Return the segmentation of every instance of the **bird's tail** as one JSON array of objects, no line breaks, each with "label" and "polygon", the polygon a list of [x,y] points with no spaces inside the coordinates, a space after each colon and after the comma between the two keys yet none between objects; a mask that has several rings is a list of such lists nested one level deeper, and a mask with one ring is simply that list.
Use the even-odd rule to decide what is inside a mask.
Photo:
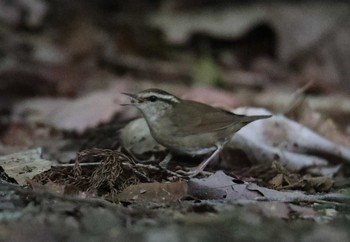
[{"label": "bird's tail", "polygon": [[257,115],[253,116],[245,116],[243,120],[241,121],[246,124],[247,124],[257,120],[264,119],[272,117],[272,115]]}]

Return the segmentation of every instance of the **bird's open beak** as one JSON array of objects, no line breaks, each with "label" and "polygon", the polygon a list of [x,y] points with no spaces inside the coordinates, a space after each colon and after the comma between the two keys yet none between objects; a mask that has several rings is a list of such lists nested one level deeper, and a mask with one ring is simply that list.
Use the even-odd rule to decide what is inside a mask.
[{"label": "bird's open beak", "polygon": [[136,94],[128,93],[123,92],[122,94],[123,94],[130,97],[134,99],[137,99],[137,95]]},{"label": "bird's open beak", "polygon": [[129,105],[133,105],[138,99],[136,94],[129,93],[125,93],[123,92],[122,94],[127,96],[130,97],[131,97],[131,103],[127,104],[120,104],[123,106]]}]

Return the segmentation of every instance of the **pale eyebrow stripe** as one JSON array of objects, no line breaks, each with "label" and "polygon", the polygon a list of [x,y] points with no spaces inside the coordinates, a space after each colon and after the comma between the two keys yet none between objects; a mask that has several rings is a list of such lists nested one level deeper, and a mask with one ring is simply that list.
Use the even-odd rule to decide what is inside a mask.
[{"label": "pale eyebrow stripe", "polygon": [[160,99],[167,101],[168,99],[168,101],[170,100],[174,102],[177,102],[178,104],[179,101],[176,97],[167,95],[165,95],[157,93],[152,92],[148,94],[147,97],[149,97],[153,95],[159,98]]}]

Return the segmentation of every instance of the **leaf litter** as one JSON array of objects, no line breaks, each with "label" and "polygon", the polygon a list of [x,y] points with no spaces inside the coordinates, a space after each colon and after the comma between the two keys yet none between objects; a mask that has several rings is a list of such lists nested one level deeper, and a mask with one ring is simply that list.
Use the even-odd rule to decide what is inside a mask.
[{"label": "leaf litter", "polygon": [[[274,229],[272,234],[277,237],[276,230],[281,223],[275,224],[266,218],[294,219],[299,218],[316,220],[322,217],[332,220],[339,216],[341,209],[348,210],[348,197],[337,193],[334,178],[345,178],[343,189],[347,187],[347,165],[348,134],[338,130],[333,121],[323,122],[322,117],[311,109],[305,109],[299,117],[292,117],[291,113],[276,115],[270,124],[264,124],[250,130],[252,140],[240,134],[232,141],[242,145],[237,156],[237,146],[227,149],[228,157],[221,156],[218,164],[210,168],[208,174],[194,178],[183,177],[158,165],[159,156],[156,151],[163,154],[167,151],[140,135],[123,143],[116,122],[130,118],[113,100],[120,92],[134,89],[127,85],[120,76],[113,76],[116,86],[86,94],[83,79],[98,66],[90,64],[91,53],[108,52],[108,56],[98,54],[97,58],[99,63],[119,74],[131,67],[132,72],[157,79],[189,79],[191,66],[184,63],[158,61],[114,53],[114,46],[103,47],[100,40],[91,40],[90,35],[108,39],[93,23],[80,17],[73,21],[67,15],[67,21],[74,23],[65,46],[56,46],[47,36],[43,38],[29,38],[15,33],[15,45],[26,45],[33,50],[24,57],[35,63],[16,63],[16,57],[24,55],[14,53],[14,58],[6,63],[15,63],[1,72],[5,86],[1,91],[5,95],[11,89],[25,91],[24,95],[18,99],[8,100],[2,96],[1,110],[11,111],[17,124],[12,123],[9,130],[1,133],[1,154],[9,153],[14,148],[24,150],[42,146],[47,156],[47,148],[68,138],[76,147],[68,147],[73,156],[61,157],[58,163],[50,160],[58,159],[50,154],[44,172],[40,169],[41,164],[34,162],[29,164],[35,168],[34,178],[22,169],[18,177],[10,173],[5,163],[9,160],[8,155],[2,164],[0,190],[8,195],[0,200],[2,207],[16,209],[21,206],[25,211],[18,210],[11,216],[2,210],[1,221],[29,217],[33,223],[32,227],[25,223],[8,225],[4,230],[18,232],[22,226],[24,231],[17,238],[27,238],[36,227],[42,232],[37,238],[46,241],[52,240],[51,227],[38,223],[28,215],[38,214],[38,209],[45,213],[44,221],[51,224],[53,212],[67,217],[58,227],[58,234],[66,229],[74,236],[76,231],[99,232],[113,241],[132,237],[127,230],[143,223],[147,229],[146,238],[155,238],[159,234],[171,237],[177,225],[172,224],[173,229],[163,230],[171,217],[180,224],[192,225],[185,228],[194,234],[212,229],[227,237],[233,232],[238,237],[243,232],[261,237],[260,233],[253,233],[251,225],[264,224]],[[233,98],[231,92],[184,86],[179,93],[202,101],[231,107],[236,105],[256,103],[261,106],[267,103],[260,98],[242,93],[249,98],[248,102],[239,100],[238,95]],[[254,73],[250,70],[240,72],[230,66],[223,72],[224,84],[232,88],[251,85],[260,90],[264,90],[264,85],[271,89],[276,80],[270,81],[271,74]],[[60,135],[45,146],[36,142],[37,134],[25,126],[27,122],[53,127]],[[348,100],[342,97],[331,102],[328,97],[310,98],[312,106],[320,110],[326,107],[327,111],[347,110],[347,104],[336,107],[340,102],[346,104]],[[271,69],[277,69],[275,79],[287,80],[294,77],[274,60],[263,58],[263,62],[270,61]],[[340,238],[347,237],[335,229],[316,231],[307,238],[328,238],[329,234],[340,234]],[[21,6],[15,17],[17,26],[23,24],[28,28],[26,35],[35,27],[29,18],[20,18]],[[56,95],[71,96],[82,95],[74,99],[46,97],[26,98],[35,95]],[[179,166],[194,161],[192,157],[176,157],[174,161]],[[244,213],[227,212],[227,207],[244,207]],[[45,13],[28,10],[29,16],[37,15],[40,22]],[[275,106],[279,103],[275,95],[267,92],[269,99]],[[14,185],[14,178],[33,190]],[[91,139],[79,147],[79,143],[85,134]],[[4,56],[13,50],[2,45]],[[131,153],[141,160],[146,162],[139,163],[131,158]],[[221,222],[218,214],[223,210],[226,216]],[[97,87],[104,77],[92,81]],[[55,148],[61,154],[67,146]],[[4,42],[12,42],[5,33]],[[39,89],[27,84],[39,83]],[[302,135],[305,130],[306,136],[313,136],[312,141]],[[118,222],[122,227],[115,227],[112,222]],[[109,39],[119,45],[121,40]],[[153,228],[159,223],[158,233]],[[15,205],[10,202],[9,197],[16,201]],[[205,216],[191,218],[192,214]],[[251,84],[247,84],[247,77],[251,78]],[[235,85],[228,83],[233,78]],[[141,89],[142,83],[138,82],[137,86]],[[323,90],[319,82],[317,89]],[[325,140],[314,134],[325,136]],[[244,167],[234,167],[233,163]],[[293,125],[293,118],[298,125]],[[120,62],[111,63],[114,59]],[[152,86],[160,84],[152,82]]]},{"label": "leaf litter", "polygon": [[[333,180],[329,177],[315,177],[286,169],[281,163],[277,161],[270,163],[254,164],[244,169],[238,169],[233,173],[228,170],[226,174],[220,171],[208,176],[189,179],[159,166],[155,163],[137,163],[126,153],[121,148],[118,141],[115,150],[103,149],[89,149],[79,152],[76,159],[68,163],[51,165],[51,169],[37,175],[31,180],[25,180],[32,188],[67,195],[73,195],[84,198],[100,197],[115,203],[121,203],[127,206],[145,206],[149,208],[163,206],[189,206],[189,211],[193,209],[196,211],[196,201],[217,201],[207,206],[206,211],[218,211],[221,202],[228,202],[242,204],[251,204],[246,208],[267,217],[290,218],[314,218],[321,215],[311,205],[317,203],[335,203],[340,204],[347,203],[348,197],[331,193],[320,195],[316,193],[321,192],[327,192],[332,191]],[[95,136],[95,140],[88,140],[91,147],[103,147],[107,143],[100,137]],[[132,143],[133,148],[143,142],[142,136]],[[94,128],[87,133],[94,139]],[[293,202],[297,207],[289,206]],[[303,194],[300,190],[308,192]],[[191,205],[186,205],[189,201]]]},{"label": "leaf litter", "polygon": [[[337,194],[316,195],[320,192],[330,192],[334,181],[329,177],[314,177],[307,174],[303,175],[287,169],[277,161],[272,163],[254,165],[249,168],[235,170],[235,174],[229,171],[225,174],[219,171],[207,177],[189,179],[161,167],[156,164],[138,163],[126,155],[117,150],[99,149],[94,148],[82,151],[78,154],[76,160],[72,163],[53,165],[51,169],[35,177],[29,184],[34,188],[41,184],[49,191],[57,191],[64,194],[74,194],[85,197],[101,197],[115,203],[142,205],[149,207],[155,206],[182,204],[187,201],[225,201],[255,204],[250,206],[258,206],[254,210],[267,216],[278,217],[279,212],[281,218],[304,217],[307,213],[315,215],[315,210],[307,206],[304,211],[295,207],[294,211],[288,204],[293,203],[313,204],[321,201],[343,203],[348,201],[348,197]],[[99,139],[94,142],[95,147],[103,140]],[[307,191],[309,194],[304,193],[299,190]],[[235,178],[237,173],[240,179]],[[263,186],[256,185],[255,182]],[[143,141],[142,136],[139,140]]]}]

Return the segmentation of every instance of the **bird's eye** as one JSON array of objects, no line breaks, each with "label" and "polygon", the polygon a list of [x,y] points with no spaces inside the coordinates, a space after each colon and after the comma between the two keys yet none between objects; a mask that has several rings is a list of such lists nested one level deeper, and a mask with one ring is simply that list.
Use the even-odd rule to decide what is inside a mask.
[{"label": "bird's eye", "polygon": [[153,102],[157,101],[157,97],[153,95],[149,97],[149,99],[152,103]]}]

